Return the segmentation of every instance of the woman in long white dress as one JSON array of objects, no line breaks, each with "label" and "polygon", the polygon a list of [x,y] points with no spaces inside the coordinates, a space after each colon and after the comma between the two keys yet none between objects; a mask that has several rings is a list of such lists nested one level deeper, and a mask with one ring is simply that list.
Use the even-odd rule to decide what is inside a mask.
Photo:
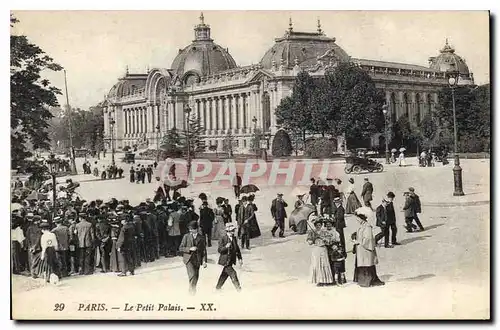
[{"label": "woman in long white dress", "polygon": [[399,166],[406,166],[406,163],[404,153],[405,152],[401,151],[398,158],[399,162]]},{"label": "woman in long white dress", "polygon": [[325,286],[334,284],[334,280],[328,255],[327,245],[332,244],[328,240],[327,234],[323,232],[322,226],[323,222],[322,218],[317,218],[314,222],[315,230],[311,230],[308,234],[307,243],[312,246],[311,261],[310,271],[311,277],[311,283],[316,284],[316,286]]}]

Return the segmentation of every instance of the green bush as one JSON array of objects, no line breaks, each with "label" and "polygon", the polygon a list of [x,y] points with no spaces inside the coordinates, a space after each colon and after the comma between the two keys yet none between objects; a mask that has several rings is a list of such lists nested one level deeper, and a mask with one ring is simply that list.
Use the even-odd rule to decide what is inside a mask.
[{"label": "green bush", "polygon": [[327,138],[319,138],[309,144],[306,151],[306,155],[311,158],[328,158],[332,157],[333,153],[337,151],[337,143],[334,141]]},{"label": "green bush", "polygon": [[272,155],[275,157],[287,157],[291,155],[293,149],[290,137],[287,132],[283,130],[279,130],[275,135],[272,145]]}]

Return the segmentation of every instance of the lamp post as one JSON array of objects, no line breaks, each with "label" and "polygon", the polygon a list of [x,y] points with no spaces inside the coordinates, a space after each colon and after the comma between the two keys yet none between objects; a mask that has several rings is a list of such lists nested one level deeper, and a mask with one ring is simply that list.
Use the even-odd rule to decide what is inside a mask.
[{"label": "lamp post", "polygon": [[47,161],[47,162],[49,166],[49,174],[51,175],[52,179],[52,184],[53,190],[52,188],[53,196],[52,195],[53,202],[53,217],[55,217],[56,211],[56,193],[57,195],[56,186],[56,176],[58,172],[58,162],[55,158],[55,155],[52,153]]},{"label": "lamp post", "polygon": [[159,147],[160,133],[160,127],[159,123],[156,127],[157,135],[157,148],[156,161],[158,164],[159,160],[159,155],[160,151]]},{"label": "lamp post", "polygon": [[112,166],[115,166],[115,156],[114,137],[114,127],[115,121],[110,111],[109,115],[110,133],[110,140],[112,152]]},{"label": "lamp post", "polygon": [[463,196],[464,194],[463,190],[462,173],[462,169],[460,166],[460,162],[458,152],[458,133],[456,116],[455,97],[455,89],[457,85],[459,77],[459,72],[453,71],[448,73],[448,81],[452,94],[453,121],[454,129],[454,166],[453,170],[454,176],[454,196]]},{"label": "lamp post", "polygon": [[189,176],[191,168],[191,154],[190,142],[189,123],[189,118],[191,110],[190,106],[188,105],[186,105],[184,109],[184,111],[186,114],[186,126],[187,152],[187,175],[189,179]]},{"label": "lamp post", "polygon": [[382,107],[382,111],[384,115],[384,119],[385,135],[385,154],[386,164],[390,164],[390,160],[388,142],[389,144],[388,137],[388,133],[387,126],[388,128],[387,122],[388,112],[388,108],[387,104],[384,104]]}]

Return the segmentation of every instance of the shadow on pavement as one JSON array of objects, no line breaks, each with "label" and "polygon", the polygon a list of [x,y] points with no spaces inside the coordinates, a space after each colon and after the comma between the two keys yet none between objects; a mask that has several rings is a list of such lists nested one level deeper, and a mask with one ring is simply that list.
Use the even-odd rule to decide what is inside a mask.
[{"label": "shadow on pavement", "polygon": [[425,240],[426,238],[433,237],[430,235],[426,235],[424,236],[414,237],[406,239],[401,240],[399,243],[402,245],[404,245],[417,241]]},{"label": "shadow on pavement", "polygon": [[385,275],[381,275],[380,278],[383,282],[386,282],[392,277],[394,276],[391,274],[387,274]]},{"label": "shadow on pavement", "polygon": [[425,227],[425,231],[431,230],[439,227],[444,225],[444,223],[439,223],[441,224],[436,224],[429,226]]},{"label": "shadow on pavement", "polygon": [[404,278],[395,280],[395,282],[413,281],[419,281],[434,277],[437,275],[433,274],[423,274],[421,275],[420,275],[413,277]]}]

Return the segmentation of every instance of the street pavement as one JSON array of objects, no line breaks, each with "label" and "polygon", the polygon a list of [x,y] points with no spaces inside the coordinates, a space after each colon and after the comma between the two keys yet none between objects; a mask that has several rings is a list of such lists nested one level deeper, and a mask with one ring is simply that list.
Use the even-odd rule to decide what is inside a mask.
[{"label": "street pavement", "polygon": [[[416,159],[409,159],[410,166],[385,165],[384,173],[370,173],[358,175],[346,175],[340,162],[331,165],[345,185],[349,177],[354,177],[358,197],[366,176],[374,185],[374,206],[378,205],[386,192],[392,191],[396,194],[395,207],[397,214],[399,245],[391,249],[377,248],[379,257],[378,274],[386,283],[384,287],[361,288],[352,282],[354,259],[351,253],[346,261],[348,284],[341,287],[318,288],[309,283],[310,249],[302,235],[294,235],[287,230],[285,239],[272,238],[270,232],[273,222],[269,211],[271,200],[281,191],[289,205],[288,214],[293,210],[292,186],[265,186],[266,178],[262,178],[261,191],[256,194],[257,215],[263,236],[251,241],[251,251],[243,251],[243,268],[236,267],[244,290],[237,294],[229,279],[221,292],[215,292],[215,286],[221,267],[217,265],[218,256],[215,245],[209,249],[209,266],[201,271],[198,294],[194,297],[187,296],[187,276],[181,258],[162,259],[141,267],[133,277],[119,278],[111,274],[97,274],[90,276],[76,276],[62,280],[58,286],[45,285],[39,281],[19,276],[13,276],[13,318],[174,319],[203,319],[207,318],[228,319],[311,319],[315,318],[342,319],[486,318],[490,317],[489,302],[490,215],[489,200],[489,160],[462,160],[465,196],[454,197],[452,166],[428,168],[416,167]],[[87,199],[129,198],[133,203],[152,196],[155,184],[130,184],[127,179],[99,181],[90,176],[81,175],[74,178],[82,184],[78,192]],[[402,194],[410,186],[414,187],[422,202],[423,214],[419,217],[427,230],[417,233],[405,233]],[[207,183],[199,183],[184,189],[182,194],[195,197],[202,191],[207,192],[214,198],[220,196],[227,197],[234,205],[234,196],[227,186],[212,186]],[[130,306],[154,304],[154,311],[124,311],[126,302]],[[78,308],[93,303],[106,305],[107,311],[78,311]],[[347,238],[356,230],[357,222],[349,215],[345,232]],[[184,311],[158,311],[160,304],[180,305]],[[63,311],[53,311],[56,303],[66,304]],[[202,310],[201,304],[212,303],[212,311]]]}]

